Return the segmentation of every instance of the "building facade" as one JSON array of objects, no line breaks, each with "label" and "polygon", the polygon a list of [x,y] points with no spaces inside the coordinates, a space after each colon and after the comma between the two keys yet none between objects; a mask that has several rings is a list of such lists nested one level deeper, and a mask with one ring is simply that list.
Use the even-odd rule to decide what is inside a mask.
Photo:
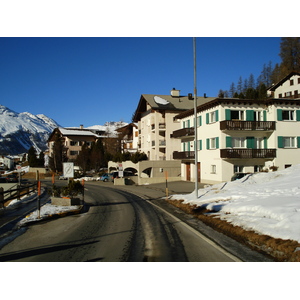
[{"label": "building facade", "polygon": [[138,145],[139,151],[144,152],[150,161],[165,160],[173,160],[173,153],[174,149],[180,149],[180,141],[171,137],[172,132],[180,128],[180,122],[174,118],[179,113],[192,108],[194,104],[193,99],[189,96],[181,96],[179,90],[172,89],[170,95],[156,95],[142,94],[138,106],[133,119],[138,124],[139,138]]},{"label": "building facade", "polygon": [[[197,152],[198,156],[197,165],[197,170],[199,181],[207,183],[216,183],[230,180],[234,173],[241,172],[251,173],[264,170],[283,169],[289,166],[300,163],[300,101],[291,99],[243,100],[226,98],[209,101],[197,107]],[[173,132],[173,138],[181,141],[181,151],[173,152],[173,158],[181,161],[181,174],[183,180],[195,181],[195,146],[194,111],[190,110],[175,116],[181,124],[181,129]]]}]

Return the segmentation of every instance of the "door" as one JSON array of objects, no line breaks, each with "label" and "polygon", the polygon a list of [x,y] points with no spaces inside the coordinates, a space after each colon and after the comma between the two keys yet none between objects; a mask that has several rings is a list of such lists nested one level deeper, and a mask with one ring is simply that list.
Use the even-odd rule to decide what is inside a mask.
[{"label": "door", "polygon": [[198,182],[201,182],[201,176],[200,178],[201,174],[201,165],[199,161],[197,164],[198,179]]},{"label": "door", "polygon": [[190,176],[190,163],[186,163],[186,180],[189,181],[190,181],[191,177]]}]

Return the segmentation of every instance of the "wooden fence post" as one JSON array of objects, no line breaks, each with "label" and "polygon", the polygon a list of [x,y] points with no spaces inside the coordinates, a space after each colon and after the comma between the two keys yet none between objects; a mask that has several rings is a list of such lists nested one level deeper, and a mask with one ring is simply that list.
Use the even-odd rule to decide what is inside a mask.
[{"label": "wooden fence post", "polygon": [[4,188],[2,187],[0,187],[0,207],[3,208],[4,206]]}]

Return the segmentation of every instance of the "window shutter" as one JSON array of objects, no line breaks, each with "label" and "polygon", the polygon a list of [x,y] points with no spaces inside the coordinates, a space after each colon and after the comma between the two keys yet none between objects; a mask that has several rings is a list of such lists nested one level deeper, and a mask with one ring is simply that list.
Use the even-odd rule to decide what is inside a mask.
[{"label": "window shutter", "polygon": [[231,120],[231,110],[230,109],[226,109],[225,112],[225,120]]},{"label": "window shutter", "polygon": [[255,142],[254,137],[246,137],[247,144],[247,148],[252,149],[254,149],[254,146]]},{"label": "window shutter", "polygon": [[183,144],[183,150],[185,153],[186,149],[186,143],[185,142],[181,144]]},{"label": "window shutter", "polygon": [[282,121],[283,120],[282,117],[282,109],[277,109],[277,119],[278,121]]},{"label": "window shutter", "polygon": [[283,137],[282,136],[278,136],[278,148],[284,148],[283,141]]},{"label": "window shutter", "polygon": [[198,140],[198,150],[202,150],[202,140]]},{"label": "window shutter", "polygon": [[216,122],[220,121],[219,120],[219,111],[217,110],[215,111],[216,117]]},{"label": "window shutter", "polygon": [[297,148],[300,148],[300,137],[298,135],[297,140]]},{"label": "window shutter", "polygon": [[226,146],[227,148],[231,148],[232,147],[232,143],[231,138],[230,136],[226,136]]},{"label": "window shutter", "polygon": [[268,140],[265,136],[264,139],[264,149],[268,149],[267,140],[268,142]]},{"label": "window shutter", "polygon": [[189,151],[190,151],[190,142],[187,142],[188,149],[186,150]]},{"label": "window shutter", "polygon": [[299,121],[300,121],[300,110],[296,110],[296,120]]},{"label": "window shutter", "polygon": [[219,137],[216,137],[216,149],[219,149]]},{"label": "window shutter", "polygon": [[206,113],[206,124],[209,124],[209,113]]},{"label": "window shutter", "polygon": [[202,126],[202,116],[199,116],[198,119],[198,126]]},{"label": "window shutter", "polygon": [[182,124],[183,127],[181,128],[186,128],[185,125],[185,121],[183,121]]},{"label": "window shutter", "polygon": [[263,121],[267,121],[267,113],[264,109],[263,114]]},{"label": "window shutter", "polygon": [[210,141],[208,137],[206,140],[206,148],[209,149],[210,149]]},{"label": "window shutter", "polygon": [[246,110],[246,121],[254,121],[254,111],[252,110]]},{"label": "window shutter", "polygon": [[190,128],[190,120],[188,120],[187,123],[187,128]]}]

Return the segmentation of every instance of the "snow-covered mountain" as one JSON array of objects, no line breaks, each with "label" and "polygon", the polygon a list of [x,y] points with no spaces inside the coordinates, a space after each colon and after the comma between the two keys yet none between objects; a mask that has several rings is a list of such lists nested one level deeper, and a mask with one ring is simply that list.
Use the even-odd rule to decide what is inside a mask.
[{"label": "snow-covered mountain", "polygon": [[0,154],[5,155],[9,154],[13,155],[27,152],[31,146],[34,146],[38,153],[47,148],[47,140],[53,129],[60,126],[53,120],[42,114],[34,115],[27,112],[17,113],[2,105],[0,105]]}]

